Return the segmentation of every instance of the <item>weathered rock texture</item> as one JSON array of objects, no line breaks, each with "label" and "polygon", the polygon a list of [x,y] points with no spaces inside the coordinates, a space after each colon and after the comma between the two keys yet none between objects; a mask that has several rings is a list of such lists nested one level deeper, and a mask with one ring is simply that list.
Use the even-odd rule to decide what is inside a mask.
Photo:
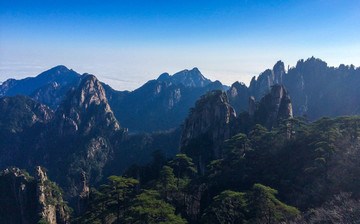
[{"label": "weathered rock texture", "polygon": [[[278,125],[279,121],[293,117],[292,105],[291,103],[289,94],[285,87],[281,85],[274,85],[271,89],[270,93],[266,94],[261,100],[258,107],[254,113],[254,118],[256,123],[263,124],[266,128],[270,129]],[[248,108],[251,109],[253,108]],[[249,112],[250,114],[250,109]]]},{"label": "weathered rock texture", "polygon": [[221,91],[212,91],[203,96],[196,102],[184,124],[180,144],[180,150],[193,158],[201,172],[203,172],[207,163],[213,159],[218,159],[223,157],[223,144],[225,140],[240,132],[245,132],[256,124],[260,124],[270,129],[277,126],[282,119],[287,119],[292,117],[292,106],[290,101],[290,97],[287,90],[281,85],[274,85],[269,93],[264,96],[260,102],[256,102],[254,97],[248,98],[249,111],[240,113],[238,116],[230,104],[227,97],[226,93]]},{"label": "weathered rock texture", "polygon": [[51,224],[68,224],[70,217],[69,209],[62,198],[62,192],[58,186],[47,178],[47,175],[43,169],[39,167],[36,167],[34,177],[29,176],[29,174],[18,168],[10,168],[6,169],[0,173],[0,184],[1,188],[0,195],[0,223],[15,224],[15,223],[32,224],[38,223],[41,220],[46,221]]},{"label": "weathered rock texture", "polygon": [[[229,103],[226,93],[219,90],[209,92],[196,102],[195,107],[191,109],[191,111],[188,117],[185,121],[180,143],[182,151],[192,155],[198,164],[199,169],[204,170],[204,165],[210,160],[214,158],[220,158],[222,155],[221,147],[224,140],[232,136],[232,129],[231,125],[237,117],[235,111]],[[208,155],[204,157],[203,153],[194,152],[186,148],[193,148],[198,143],[193,140],[200,138],[209,144]]]},{"label": "weathered rock texture", "polygon": [[105,94],[105,90],[95,76],[91,75],[86,75],[83,79],[78,88],[70,90],[62,103],[56,112],[56,123],[60,135],[74,134],[78,132],[86,135],[93,131],[99,127],[109,129],[109,131],[115,131],[120,129],[119,125],[109,105]]}]

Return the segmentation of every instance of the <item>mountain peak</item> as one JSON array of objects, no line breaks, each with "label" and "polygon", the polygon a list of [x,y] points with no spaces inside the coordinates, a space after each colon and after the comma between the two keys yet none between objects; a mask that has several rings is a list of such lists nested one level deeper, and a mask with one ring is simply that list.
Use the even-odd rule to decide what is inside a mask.
[{"label": "mountain peak", "polygon": [[269,129],[276,126],[280,120],[289,118],[293,117],[292,106],[288,90],[284,86],[279,84],[274,84],[268,94],[267,94],[261,99],[258,110],[255,112],[255,116],[257,116],[259,120],[259,123],[263,124]]},{"label": "mountain peak", "polygon": [[66,133],[70,132],[71,133],[76,132],[79,130],[86,134],[96,127],[103,127],[109,130],[119,130],[119,125],[108,103],[105,93],[105,91],[98,79],[93,75],[87,74],[83,79],[77,89],[70,90],[60,106],[56,113],[58,120],[60,123],[60,130]]},{"label": "mountain peak", "polygon": [[66,66],[62,65],[58,65],[54,67],[49,70],[65,71],[69,71],[70,69],[69,70]]},{"label": "mountain peak", "polygon": [[160,81],[166,81],[170,79],[170,75],[167,73],[162,73],[158,78],[157,80]]},{"label": "mountain peak", "polygon": [[191,71],[200,73],[199,69],[196,67],[194,67]]},{"label": "mountain peak", "polygon": [[211,83],[211,80],[208,79],[203,76],[197,67],[194,67],[194,68],[190,70],[186,69],[176,73],[172,76],[167,73],[165,73],[161,74],[157,80],[159,81],[163,81],[170,82],[176,84],[183,84],[184,86],[191,87],[203,87]]}]

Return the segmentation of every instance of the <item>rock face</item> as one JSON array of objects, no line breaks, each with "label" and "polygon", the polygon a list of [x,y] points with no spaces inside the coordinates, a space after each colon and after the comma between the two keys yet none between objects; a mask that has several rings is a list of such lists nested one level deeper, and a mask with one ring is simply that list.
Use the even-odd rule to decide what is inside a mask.
[{"label": "rock face", "polygon": [[230,88],[227,92],[227,93],[229,100],[230,103],[238,113],[242,111],[246,111],[248,107],[248,103],[249,93],[248,87],[243,83],[237,82],[235,82]]},{"label": "rock face", "polygon": [[[338,67],[329,67],[323,60],[312,57],[306,60],[299,60],[295,67],[289,68],[287,73],[284,68],[284,64],[280,61],[276,63],[272,70],[267,70],[260,74],[257,79],[254,77],[251,82],[247,94],[246,92],[239,98],[244,99],[250,96],[254,96],[255,100],[259,101],[262,97],[268,93],[273,85],[278,84],[284,85],[291,95],[294,115],[299,116],[305,115],[308,119],[313,120],[325,116],[334,117],[344,115],[354,115],[360,113],[360,94],[358,90],[358,84],[360,81],[360,68],[356,68],[352,65],[348,66],[342,65]],[[238,109],[234,102],[229,96],[231,105],[232,103],[236,109]]]},{"label": "rock face", "polygon": [[62,103],[56,112],[56,125],[60,135],[65,135],[69,134],[72,135],[78,132],[86,135],[99,128],[106,129],[110,131],[116,131],[120,129],[119,125],[112,111],[111,110],[106,97],[104,89],[95,76],[91,75],[86,75],[83,79],[78,88],[70,90]]},{"label": "rock face", "polygon": [[252,95],[250,98],[249,96],[248,105],[248,110],[250,118],[253,118],[255,113],[256,106],[255,99]]},{"label": "rock face", "polygon": [[274,66],[272,70],[269,69],[260,74],[256,80],[254,76],[251,81],[249,89],[251,95],[255,97],[255,99],[259,99],[264,96],[271,87],[275,84],[282,84],[285,73],[285,69],[284,64],[282,61],[278,61]]},{"label": "rock face", "polygon": [[84,211],[86,210],[89,198],[90,190],[87,181],[86,177],[86,173],[84,172],[82,172],[81,175],[81,180],[79,188],[80,190],[78,206],[78,211],[80,214]]},{"label": "rock face", "polygon": [[197,164],[199,172],[204,173],[206,165],[213,159],[223,158],[224,141],[228,139],[239,132],[246,133],[256,124],[260,124],[270,129],[277,126],[280,120],[289,118],[293,116],[292,111],[292,107],[288,91],[281,85],[274,85],[269,93],[262,98],[260,102],[256,102],[254,97],[251,96],[248,100],[248,105],[249,111],[241,113],[237,116],[235,111],[229,103],[226,93],[218,90],[212,91],[203,96],[196,102],[195,106],[191,111],[184,124],[180,142],[180,150],[190,156]]},{"label": "rock face", "polygon": [[[219,90],[215,90],[207,93],[208,94],[202,96],[201,99],[196,102],[195,107],[191,109],[191,112],[185,121],[180,142],[180,147],[182,151],[193,157],[198,164],[199,168],[203,171],[207,160],[215,158],[221,158],[222,156],[221,146],[224,140],[232,136],[232,131],[231,124],[236,118],[236,112],[229,103],[226,93]],[[206,139],[209,144],[210,148],[207,155],[213,154],[213,158],[203,158],[202,153],[198,154],[192,150],[196,146],[196,142],[192,141],[198,138]]]},{"label": "rock face", "polygon": [[64,223],[62,224],[69,223],[70,216],[67,212],[67,209],[64,202],[62,198],[61,192],[56,184],[49,182],[47,175],[41,167],[37,166],[35,169],[35,180],[37,185],[36,190],[36,195],[38,199],[39,206],[38,211],[42,220],[46,220],[50,224]]},{"label": "rock face", "polygon": [[[86,172],[90,182],[94,184],[98,182],[103,178],[102,169],[111,158],[118,141],[122,140],[125,130],[121,129],[108,103],[104,88],[94,75],[84,75],[83,79],[78,87],[69,91],[56,112],[49,131],[48,138],[54,144],[49,146],[51,153],[45,152],[47,158],[44,166],[49,167],[55,167],[50,172],[59,176],[59,182],[62,182],[64,188],[70,197],[76,197],[84,192],[83,180],[80,180],[79,176],[82,172]],[[79,199],[74,199],[73,203],[77,204]]]},{"label": "rock face", "polygon": [[[283,85],[274,85],[271,89],[270,93],[266,94],[261,100],[257,108],[254,112],[254,118],[256,123],[263,124],[266,128],[270,129],[273,127],[277,126],[278,122],[283,119],[287,119],[293,117],[292,105],[291,102],[290,97],[288,92]],[[249,112],[250,114],[250,109]]]},{"label": "rock face", "polygon": [[[78,87],[69,91],[56,112],[28,97],[20,96],[4,97],[0,99],[0,167],[3,169],[8,166],[14,165],[31,170],[36,164],[49,168],[49,174],[65,188],[67,198],[77,196],[84,191],[84,187],[79,184],[80,180],[79,176],[82,172],[86,172],[89,178],[89,182],[93,184],[99,182],[102,177],[102,170],[105,165],[112,157],[113,152],[123,137],[125,130],[121,129],[107,101],[104,89],[95,76],[85,75]],[[50,212],[54,210],[46,208]]]},{"label": "rock face", "polygon": [[68,224],[70,216],[68,207],[63,200],[61,191],[54,182],[51,182],[42,168],[36,167],[34,177],[29,176],[29,174],[18,168],[10,168],[6,169],[0,173],[0,182],[1,186],[0,199],[0,222],[3,223],[13,224],[18,223],[30,224],[37,223],[41,220],[46,221],[51,224]]}]

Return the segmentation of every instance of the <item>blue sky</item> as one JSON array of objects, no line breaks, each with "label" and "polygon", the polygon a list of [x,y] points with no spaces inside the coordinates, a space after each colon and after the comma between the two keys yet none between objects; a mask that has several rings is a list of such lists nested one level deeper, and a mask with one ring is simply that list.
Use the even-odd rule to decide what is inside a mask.
[{"label": "blue sky", "polygon": [[337,66],[342,63],[360,66],[360,0],[334,0],[274,1],[270,0],[206,1],[177,1],[173,0],[161,1],[141,0],[119,1],[74,1],[0,0],[0,82],[10,77],[20,78],[35,75],[54,66],[62,64],[81,73],[87,72],[94,74],[101,80],[120,90],[137,88],[149,79],[153,79],[163,72],[175,73],[180,70],[198,67],[203,74],[213,80],[219,80],[229,85],[235,81],[241,81],[248,83],[251,77],[271,67],[279,60],[283,60],[286,65],[294,66],[297,60],[313,56],[323,59],[330,65]]}]

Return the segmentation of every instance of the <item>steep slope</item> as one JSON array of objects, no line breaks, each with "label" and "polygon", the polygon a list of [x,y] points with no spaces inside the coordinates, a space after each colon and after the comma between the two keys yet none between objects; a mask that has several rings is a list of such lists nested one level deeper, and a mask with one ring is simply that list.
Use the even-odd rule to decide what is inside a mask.
[{"label": "steep slope", "polygon": [[298,61],[296,67],[289,70],[285,77],[284,82],[285,87],[290,91],[294,104],[294,114],[301,115],[305,114],[311,119],[315,119],[324,116],[329,116],[333,117],[343,115],[359,114],[360,110],[359,106],[360,100],[360,94],[358,91],[358,84],[360,80],[360,68],[355,69],[353,65],[349,66],[341,65],[336,68],[327,66],[327,64],[319,59],[311,58],[305,61],[303,60]]},{"label": "steep slope", "polygon": [[81,82],[77,89],[71,89],[57,110],[49,130],[44,154],[47,159],[44,162],[44,166],[49,167],[49,173],[54,176],[57,181],[62,183],[69,196],[75,196],[79,194],[82,189],[81,178],[81,173],[85,172],[86,176],[90,183],[95,184],[102,179],[102,169],[112,156],[114,150],[114,146],[121,140],[125,130],[121,129],[107,101],[104,89],[95,76],[91,75],[86,75]]},{"label": "steep slope", "polygon": [[[257,79],[253,78],[248,89],[248,93],[244,92],[238,99],[243,100],[249,96],[254,96],[256,100],[260,100],[270,89],[272,85],[281,84],[287,88],[291,96],[293,105],[294,115],[299,116],[305,115],[311,120],[326,116],[334,117],[342,115],[352,115],[360,113],[360,94],[357,90],[360,79],[360,68],[356,68],[352,65],[348,66],[342,65],[338,67],[330,67],[322,60],[312,57],[306,60],[299,60],[296,66],[285,72],[284,65],[281,61],[277,62],[272,70],[267,70],[259,75]],[[235,102],[232,99],[231,103]]]},{"label": "steep slope", "polygon": [[254,99],[259,99],[263,97],[270,89],[274,84],[282,84],[284,79],[285,71],[284,63],[282,61],[278,61],[274,66],[272,70],[268,69],[259,75],[257,79],[256,80],[254,76],[251,82],[249,88],[250,94],[256,98]]},{"label": "steep slope", "polygon": [[6,169],[0,173],[0,223],[14,224],[21,223],[35,224],[46,221],[46,223],[53,224],[69,224],[70,212],[69,208],[63,200],[61,189],[53,182],[49,180],[45,171],[40,167],[36,167],[34,177],[29,176],[27,172],[18,168],[10,168]]},{"label": "steep slope", "polygon": [[293,117],[292,105],[290,99],[289,93],[284,86],[276,84],[271,89],[270,93],[266,94],[261,100],[254,111],[253,117],[250,112],[252,109],[249,105],[249,112],[250,116],[254,119],[254,123],[262,124],[269,129],[276,126],[282,119],[287,119]]},{"label": "steep slope", "polygon": [[223,158],[224,141],[228,139],[232,136],[240,132],[245,133],[257,124],[261,124],[267,128],[271,129],[278,126],[279,122],[284,119],[293,118],[292,106],[288,92],[283,85],[274,85],[269,93],[267,94],[257,103],[253,97],[248,98],[249,108],[249,112],[243,111],[237,115],[236,112],[230,104],[227,97],[226,93],[219,90],[212,91],[204,95],[196,102],[195,107],[190,110],[190,113],[186,119],[184,124],[180,142],[180,151],[190,156],[197,164],[199,169],[203,174],[207,164],[212,160]]},{"label": "steep slope", "polygon": [[62,102],[56,113],[55,121],[60,135],[67,134],[67,133],[74,134],[78,132],[85,135],[95,131],[93,129],[103,129],[109,131],[116,131],[120,129],[119,125],[109,105],[105,94],[105,90],[95,76],[91,75],[86,75],[81,82],[77,89],[72,89],[68,92],[66,97]]},{"label": "steep slope", "polygon": [[[234,134],[231,125],[236,120],[236,112],[231,106],[228,101],[227,95],[223,92],[219,90],[214,90],[204,95],[196,102],[195,107],[191,109],[189,116],[186,118],[181,136],[180,145],[182,152],[192,157],[197,164],[199,169],[203,172],[204,170],[204,166],[211,160],[217,158],[221,158],[222,156],[221,146],[225,139],[229,138]],[[198,151],[194,151],[194,148],[198,147],[198,142],[207,144],[207,152],[203,152],[200,146]]]},{"label": "steep slope", "polygon": [[246,111],[247,111],[248,107],[248,100],[250,96],[250,93],[247,86],[244,83],[236,82],[234,83],[233,83],[229,90],[227,92],[230,104],[232,105],[237,112]]}]

